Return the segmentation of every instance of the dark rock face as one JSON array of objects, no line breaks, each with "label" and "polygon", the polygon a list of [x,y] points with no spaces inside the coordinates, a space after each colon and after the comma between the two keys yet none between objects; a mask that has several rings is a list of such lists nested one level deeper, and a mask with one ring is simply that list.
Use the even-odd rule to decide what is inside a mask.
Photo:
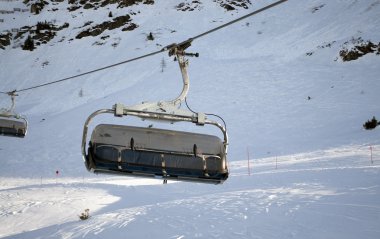
[{"label": "dark rock face", "polygon": [[228,11],[230,11],[234,10],[238,8],[242,8],[247,9],[249,8],[249,5],[251,5],[251,1],[249,0],[214,0],[214,2],[217,2],[220,6],[224,8]]},{"label": "dark rock face", "polygon": [[88,29],[81,32],[75,38],[80,39],[84,37],[94,36],[98,36],[106,30],[112,30],[117,28],[124,27],[121,31],[130,31],[138,27],[137,25],[131,22],[131,18],[128,14],[124,16],[120,16],[115,18],[111,21],[106,21],[102,23],[92,27],[88,28]]},{"label": "dark rock face", "polygon": [[[359,37],[360,38],[354,38],[349,41],[344,43],[343,45],[343,49],[339,52],[339,54],[341,58],[344,62],[349,61],[356,60],[361,57],[367,54],[371,53],[375,53],[380,56],[380,42],[377,44],[372,43],[371,41],[364,41],[363,39]],[[349,44],[353,44],[353,46],[349,48],[347,45]]]}]

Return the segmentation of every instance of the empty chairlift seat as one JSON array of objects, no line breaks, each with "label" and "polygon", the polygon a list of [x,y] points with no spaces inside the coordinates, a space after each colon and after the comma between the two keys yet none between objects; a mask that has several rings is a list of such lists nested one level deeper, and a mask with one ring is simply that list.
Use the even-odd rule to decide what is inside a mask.
[{"label": "empty chairlift seat", "polygon": [[212,183],[219,184],[228,178],[228,172],[226,162],[225,148],[222,140],[215,136],[210,135],[160,129],[105,124],[101,124],[94,129],[91,138],[86,159],[86,167],[96,173],[106,173],[127,174],[133,176],[162,177],[166,179]]},{"label": "empty chairlift seat", "polygon": [[27,124],[26,120],[22,118],[8,117],[2,117],[1,115],[0,120],[0,135],[12,136],[19,137],[25,137],[27,129]]}]

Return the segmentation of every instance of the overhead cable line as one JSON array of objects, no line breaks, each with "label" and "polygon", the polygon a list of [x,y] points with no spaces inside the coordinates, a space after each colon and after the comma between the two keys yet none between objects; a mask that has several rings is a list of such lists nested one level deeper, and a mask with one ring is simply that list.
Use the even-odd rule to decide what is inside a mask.
[{"label": "overhead cable line", "polygon": [[79,77],[90,74],[100,71],[110,68],[120,65],[128,63],[134,61],[144,58],[152,56],[159,53],[164,52],[164,50],[162,49],[158,51],[157,51],[144,55],[134,58],[130,59],[117,63],[103,67],[99,68],[89,71],[83,73],[68,77],[58,80],[46,83],[39,85],[34,86],[18,90],[15,90],[15,92],[20,92],[38,88],[53,84]]},{"label": "overhead cable line", "polygon": [[252,16],[269,9],[280,4],[285,2],[289,0],[280,0],[257,10],[241,17],[226,23],[222,25],[205,32],[198,35],[186,41],[185,42],[189,41],[189,40],[192,41],[196,39],[200,38],[211,33],[219,30],[235,23],[240,21],[244,19]]},{"label": "overhead cable line", "polygon": [[17,89],[12,91],[6,92],[0,91],[0,93],[5,94],[20,92],[26,91],[42,87],[49,85],[58,83],[76,78],[114,67],[124,64],[139,60],[145,58],[167,51],[172,49],[176,46],[187,46],[183,48],[186,48],[191,45],[191,42],[197,39],[205,36],[211,33],[219,30],[235,23],[252,16],[269,9],[289,0],[280,0],[241,17],[226,23],[222,25],[202,33],[182,42],[178,44],[172,44],[165,47],[160,50],[153,52],[137,57],[133,58],[120,62],[114,64],[99,68],[79,74],[64,78],[54,81],[17,90]]}]

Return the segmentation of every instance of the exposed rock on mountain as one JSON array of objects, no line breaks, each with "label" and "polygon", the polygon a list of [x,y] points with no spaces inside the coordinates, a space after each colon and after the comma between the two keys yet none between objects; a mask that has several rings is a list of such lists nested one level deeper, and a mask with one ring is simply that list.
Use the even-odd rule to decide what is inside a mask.
[{"label": "exposed rock on mountain", "polygon": [[135,23],[131,22],[131,18],[129,15],[128,15],[117,17],[110,21],[106,21],[102,23],[95,26],[89,28],[79,33],[75,38],[80,39],[84,37],[101,35],[99,34],[103,33],[106,30],[111,30],[122,27],[122,31],[130,31],[138,27]]}]

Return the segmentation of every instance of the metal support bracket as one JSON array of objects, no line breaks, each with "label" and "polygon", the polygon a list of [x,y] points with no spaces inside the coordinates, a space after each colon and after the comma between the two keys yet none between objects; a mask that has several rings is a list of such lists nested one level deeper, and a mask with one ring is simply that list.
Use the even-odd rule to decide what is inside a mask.
[{"label": "metal support bracket", "polygon": [[114,107],[115,111],[115,116],[120,117],[122,117],[124,113],[124,107],[123,105],[118,103],[117,105],[116,103]]},{"label": "metal support bracket", "polygon": [[14,113],[15,103],[15,97],[19,95],[16,94],[16,91],[12,91],[7,93],[11,98],[11,106],[7,109],[5,108],[4,110],[2,107],[0,114],[2,116],[6,117],[15,116],[15,118],[20,117],[20,116]]},{"label": "metal support bracket", "polygon": [[[185,99],[188,93],[190,85],[189,77],[187,72],[188,62],[185,58],[185,55],[192,56],[198,56],[198,54],[186,53],[185,54],[184,50],[191,45],[191,41],[186,41],[180,45],[173,44],[167,47],[170,47],[169,55],[176,55],[181,72],[182,77],[183,81],[183,87],[181,92],[178,97],[172,100],[156,102],[144,102],[140,104],[136,105],[129,106],[125,106],[121,104],[115,104],[113,108],[115,111],[115,116],[121,117],[124,115],[130,114],[132,113],[144,119],[154,118],[160,120],[166,120],[172,122],[178,121],[182,121],[182,118],[191,118],[191,121],[199,125],[204,125],[207,118],[204,113],[197,113],[186,110],[180,109],[181,104]],[[167,115],[177,116],[175,117],[171,117]]]}]

